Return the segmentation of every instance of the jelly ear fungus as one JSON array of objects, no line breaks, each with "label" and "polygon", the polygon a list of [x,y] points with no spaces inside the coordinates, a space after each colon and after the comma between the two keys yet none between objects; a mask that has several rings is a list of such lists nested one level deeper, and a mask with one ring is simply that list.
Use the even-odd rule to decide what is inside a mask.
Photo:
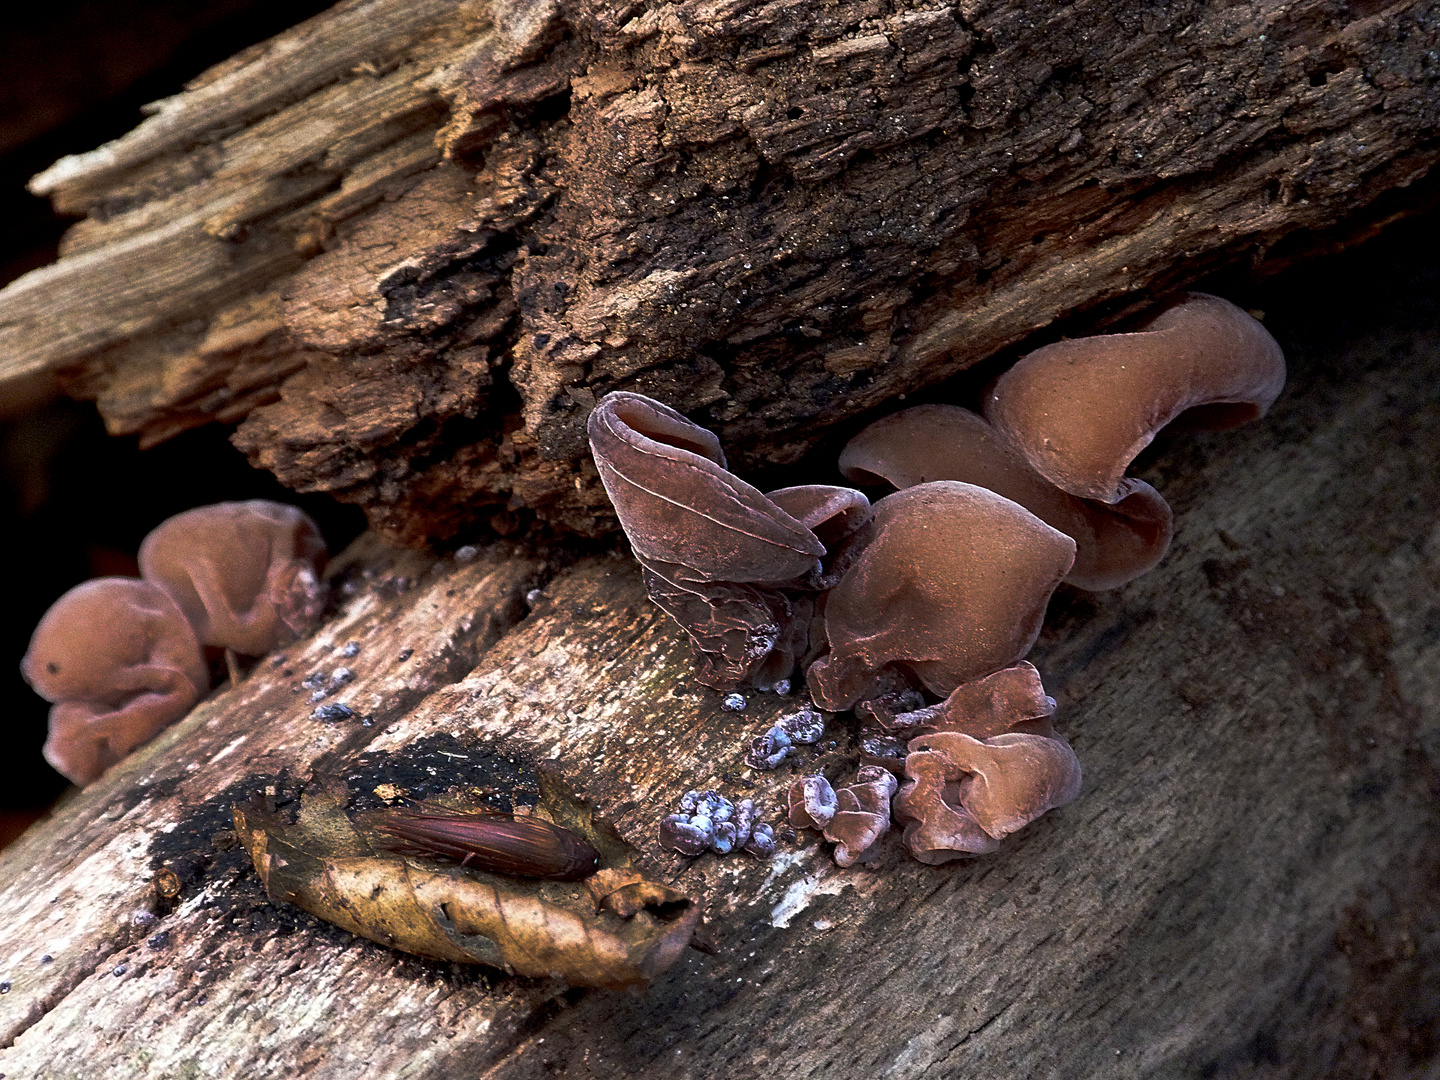
[{"label": "jelly ear fungus", "polygon": [[910,487],[878,501],[865,525],[851,540],[857,553],[825,598],[824,628],[830,651],[809,666],[808,681],[815,703],[822,709],[840,711],[883,695],[893,673],[917,681],[933,694],[947,695],[961,684],[1016,662],[1027,653],[1038,635],[1050,595],[1074,562],[1075,542],[1013,502],[983,488],[954,481],[939,481]]},{"label": "jelly ear fungus", "polygon": [[591,448],[603,483],[640,564],[649,596],[688,631],[701,664],[700,682],[716,688],[771,687],[787,679],[809,651],[815,592],[825,587],[825,566],[830,551],[817,533],[841,541],[868,512],[868,502],[859,492],[822,486],[785,489],[772,499],[730,473],[716,437],[660,402],[635,394],[615,391],[601,400],[587,422]]},{"label": "jelly ear fungus", "polygon": [[905,843],[922,862],[935,863],[994,850],[1002,839],[1050,810],[1072,801],[1079,794],[1082,772],[1077,756],[1053,726],[1054,700],[1045,695],[1036,669],[1025,661],[959,686],[940,704],[894,718],[897,725],[918,733],[908,744],[904,782],[894,802],[895,818],[905,824]]},{"label": "jelly ear fungus", "polygon": [[230,649],[237,653],[258,657],[308,631],[323,611],[327,592],[319,577],[327,550],[316,524],[296,507],[264,500],[209,504],[171,517],[151,531],[142,542],[138,555],[142,576],[169,591],[194,627],[202,644]]},{"label": "jelly ear fungus", "polygon": [[1124,478],[1122,490],[1113,504],[1068,494],[1036,471],[1009,440],[979,415],[954,405],[932,404],[910,408],[872,423],[845,445],[838,462],[846,479],[865,485],[883,481],[901,490],[927,481],[956,480],[986,488],[1022,506],[1077,543],[1076,559],[1064,582],[1088,590],[1103,590],[1125,584],[1154,567],[1167,552],[1174,529],[1170,506],[1154,488],[1138,479]]},{"label": "jelly ear fungus", "polygon": [[38,694],[54,703],[43,756],[58,771],[80,786],[93,782],[112,765],[184,715],[209,689],[208,669],[199,641],[180,607],[163,589],[144,580],[111,577],[94,579],[75,587],[54,603],[37,626],[20,668]]},{"label": "jelly ear fungus", "polygon": [[1228,301],[1204,293],[1188,293],[1136,332],[1094,336],[1057,342],[1028,354],[997,380],[984,405],[984,416],[1016,446],[1035,470],[1067,493],[1109,504],[1116,504],[1129,494],[1123,474],[1130,463],[1161,429],[1177,420],[1191,430],[1227,430],[1263,416],[1279,395],[1287,374],[1281,347],[1255,318]]}]

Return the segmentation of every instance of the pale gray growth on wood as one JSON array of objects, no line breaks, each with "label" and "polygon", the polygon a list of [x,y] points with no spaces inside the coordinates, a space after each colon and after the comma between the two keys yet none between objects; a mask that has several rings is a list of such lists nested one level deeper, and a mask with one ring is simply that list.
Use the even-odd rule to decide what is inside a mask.
[{"label": "pale gray growth on wood", "polygon": [[[1433,1074],[1440,926],[1434,894],[1440,742],[1440,525],[1440,317],[1432,271],[1375,314],[1396,324],[1363,336],[1332,311],[1270,314],[1292,363],[1291,383],[1267,420],[1237,431],[1172,438],[1140,473],[1175,504],[1176,545],[1156,571],[1101,595],[1062,589],[1033,659],[1059,704],[1056,721],[1085,764],[1081,797],[1009,838],[996,855],[934,868],[910,860],[892,830],[874,862],[842,871],[815,834],[779,843],[775,856],[685,859],[661,849],[655,824],[692,787],[741,792],[771,813],[791,779],[838,763],[822,745],[773,773],[747,773],[741,762],[757,727],[775,723],[794,703],[758,694],[745,714],[722,711],[718,694],[695,686],[685,636],[646,601],[635,565],[622,556],[592,558],[559,570],[530,614],[521,601],[539,567],[516,552],[482,548],[475,563],[381,567],[362,550],[350,562],[419,585],[354,592],[341,616],[198,711],[60,810],[0,860],[0,1072],[12,1077],[303,1076],[322,1078],[773,1077],[1416,1077]],[[275,936],[232,924],[224,903],[242,883],[216,880],[145,926],[150,844],[216,790],[250,775],[335,770],[362,750],[396,750],[441,733],[528,749],[557,768],[671,884],[703,895],[721,946],[713,956],[694,951],[644,992],[569,994],[539,982],[466,977],[310,923]],[[301,678],[332,667],[347,641],[361,644],[347,696],[378,718],[375,728],[310,722]],[[839,716],[826,729],[843,756],[856,729]]]}]

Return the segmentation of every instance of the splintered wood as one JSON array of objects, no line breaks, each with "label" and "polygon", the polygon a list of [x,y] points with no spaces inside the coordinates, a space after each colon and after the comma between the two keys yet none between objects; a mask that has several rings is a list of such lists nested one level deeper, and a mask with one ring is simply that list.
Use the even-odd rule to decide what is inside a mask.
[{"label": "splintered wood", "polygon": [[[518,549],[490,548],[466,565],[360,549],[340,568],[343,603],[331,623],[254,671],[57,811],[0,860],[0,1072],[7,1076],[494,1077],[937,1076],[1418,1076],[1434,1068],[1425,1033],[1438,1014],[1426,981],[1437,964],[1435,752],[1440,696],[1435,597],[1440,586],[1440,442],[1440,318],[1432,282],[1397,277],[1365,304],[1393,327],[1360,334],[1330,307],[1270,313],[1291,362],[1291,383],[1267,420],[1235,432],[1167,438],[1140,473],[1175,505],[1177,540],[1161,566],[1119,591],[1060,590],[1033,659],[1059,704],[1055,719],[1085,765],[1082,794],[975,861],[927,867],[907,857],[893,829],[873,862],[841,870],[817,833],[781,839],[776,855],[683,858],[660,845],[656,826],[690,787],[756,799],[768,820],[790,780],[853,752],[854,721],[832,717],[820,742],[772,773],[744,766],[751,739],[800,702],[753,692],[740,713],[697,684],[685,635],[646,601],[634,561],[619,551],[548,569]],[[408,957],[266,900],[231,824],[230,806],[252,797],[281,806],[322,780],[343,780],[358,810],[429,797],[446,786],[522,809],[533,802],[538,767],[551,767],[658,879],[706,905],[699,945],[642,992],[562,991],[552,983]],[[317,704],[304,680],[344,663],[357,679]],[[315,719],[324,702],[347,704],[351,719]]]},{"label": "splintered wood", "polygon": [[364,505],[372,525],[408,542],[449,537],[487,523],[506,536],[534,518],[591,536],[615,528],[584,447],[584,419],[599,394],[618,388],[650,394],[714,427],[742,470],[795,462],[837,422],[944,378],[1065,318],[1108,324],[1236,259],[1282,261],[1368,231],[1434,198],[1440,99],[1434,88],[1440,2],[1153,5],[1142,0],[883,4],[875,0],[663,0],[639,6],[600,0],[366,0],[341,5],[209,71],[119,141],[57,163],[31,185],[66,212],[87,215],[68,235],[61,258],[0,292],[0,386],[15,393],[49,384],[96,401],[110,429],[153,443],[200,423],[238,424],[237,445],[286,484]]}]

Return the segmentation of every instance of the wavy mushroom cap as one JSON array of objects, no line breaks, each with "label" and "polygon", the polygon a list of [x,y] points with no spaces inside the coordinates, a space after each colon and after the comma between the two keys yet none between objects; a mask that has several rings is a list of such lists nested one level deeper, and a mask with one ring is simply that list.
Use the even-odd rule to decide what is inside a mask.
[{"label": "wavy mushroom cap", "polygon": [[1017,504],[986,489],[952,480],[916,485],[878,501],[866,526],[852,540],[860,552],[825,599],[824,624],[831,652],[810,666],[808,677],[815,703],[822,709],[840,711],[882,693],[882,671],[894,664],[918,678],[931,692],[944,697],[962,683],[1015,663],[1027,653],[1039,632],[1050,595],[1074,562],[1075,542]]},{"label": "wavy mushroom cap", "polygon": [[1120,586],[1155,566],[1167,551],[1173,534],[1173,514],[1162,496],[1142,480],[1126,479],[1127,491],[1113,506],[1063,491],[1033,469],[1022,454],[981,416],[955,405],[920,405],[873,422],[846,445],[839,458],[840,471],[847,479],[864,484],[882,481],[901,489],[932,481],[955,480],[983,487],[1015,502],[1076,541],[1077,554],[1065,582],[1084,589],[1099,590]]},{"label": "wavy mushroom cap", "polygon": [[56,769],[78,784],[87,784],[129,752],[184,715],[209,688],[208,669],[196,634],[175,600],[155,584],[131,578],[102,578],[83,583],[60,597],[37,625],[21,667],[25,678],[39,694],[54,703],[44,755]]},{"label": "wavy mushroom cap", "polygon": [[888,718],[892,727],[913,730],[960,732],[981,740],[1007,732],[1019,731],[1054,737],[1056,733],[1051,719],[1055,710],[1055,701],[1045,693],[1038,671],[1026,660],[983,677],[961,684],[941,703]]},{"label": "wavy mushroom cap", "polygon": [[833,856],[839,866],[848,867],[866,858],[870,848],[888,831],[891,821],[891,800],[899,786],[893,774],[884,768],[862,765],[856,783],[836,789],[836,810],[824,830],[824,837],[838,845]]},{"label": "wavy mushroom cap", "polygon": [[1080,764],[1070,745],[1062,738],[1015,732],[1003,733],[983,740],[958,732],[939,732],[911,740],[911,753],[941,753],[950,763],[949,775],[962,774],[957,790],[958,801],[988,835],[998,839],[1018,830],[1049,810],[1072,802],[1079,793],[1082,777]]},{"label": "wavy mushroom cap", "polygon": [[769,491],[766,497],[814,533],[828,551],[833,551],[850,535],[863,525],[870,512],[870,502],[864,494],[851,488],[829,485],[802,485]]},{"label": "wavy mushroom cap", "polygon": [[262,655],[307,631],[324,609],[325,589],[319,578],[327,550],[315,522],[297,508],[263,499],[203,506],[171,517],[148,533],[139,549],[141,575],[170,592],[195,628],[201,643],[255,656]]},{"label": "wavy mushroom cap", "polygon": [[602,481],[636,555],[655,572],[675,584],[694,582],[782,583],[792,581],[813,572],[826,549],[812,531],[756,489],[728,472],[716,437],[658,401],[634,393],[613,392],[602,398],[587,420],[591,448]]},{"label": "wavy mushroom cap", "polygon": [[793,781],[787,792],[788,820],[793,827],[822,830],[828,825],[838,809],[837,795],[824,775],[815,774],[800,777]]},{"label": "wavy mushroom cap", "polygon": [[1286,371],[1281,348],[1259,322],[1227,300],[1192,292],[1137,332],[1060,341],[1026,355],[998,380],[984,405],[984,416],[1017,447],[1036,470],[1059,487],[1075,495],[1113,504],[1130,495],[1122,476],[1134,457],[1167,425],[1183,415],[1187,427],[1223,430],[1263,416],[1283,388]]},{"label": "wavy mushroom cap", "polygon": [[893,811],[896,821],[904,824],[904,842],[916,859],[923,863],[934,865],[965,857],[993,852],[1000,846],[1000,841],[985,831],[973,815],[957,799],[957,783],[965,774],[943,754],[936,752],[911,752],[905,759],[906,779],[893,800]]}]

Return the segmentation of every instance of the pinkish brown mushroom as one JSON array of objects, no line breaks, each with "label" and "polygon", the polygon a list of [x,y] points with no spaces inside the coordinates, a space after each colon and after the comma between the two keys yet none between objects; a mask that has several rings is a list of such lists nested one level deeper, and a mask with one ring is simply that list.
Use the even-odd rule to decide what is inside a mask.
[{"label": "pinkish brown mushroom", "polygon": [[947,775],[958,780],[954,798],[987,834],[998,840],[1024,826],[1051,809],[1067,804],[1079,794],[1082,768],[1070,745],[1062,738],[1014,732],[1004,733],[980,740],[959,732],[938,732],[911,740],[910,755],[938,753],[948,761]]},{"label": "pinkish brown mushroom", "polygon": [[1082,769],[1072,749],[1053,727],[1054,700],[1046,696],[1034,666],[1023,662],[956,688],[942,704],[893,718],[899,727],[922,728],[925,733],[909,740],[905,768],[907,778],[894,802],[895,817],[906,824],[905,843],[920,861],[935,863],[992,850],[1000,840],[1052,809],[1072,801],[1078,795]]},{"label": "pinkish brown mushroom", "polygon": [[825,599],[824,625],[830,651],[812,664],[807,675],[814,702],[823,710],[840,711],[886,692],[895,669],[916,679],[934,694],[946,696],[960,684],[1013,664],[1027,653],[1038,634],[1049,597],[1074,560],[1075,542],[1017,504],[981,487],[943,480],[907,488],[877,502],[867,523],[850,541],[860,552]]},{"label": "pinkish brown mushroom", "polygon": [[720,582],[774,584],[791,582],[815,571],[826,550],[813,532],[752,486],[730,473],[716,437],[658,401],[634,393],[608,393],[592,412],[587,423],[592,451],[603,483],[635,553],[651,571],[676,584]]},{"label": "pinkish brown mushroom", "polygon": [[999,847],[1000,840],[986,832],[973,815],[960,801],[958,782],[966,776],[965,770],[943,753],[932,751],[910,752],[905,761],[906,780],[892,802],[896,822],[904,824],[903,841],[914,857],[923,863],[935,865],[967,856],[991,853]]},{"label": "pinkish brown mushroom", "polygon": [[1134,492],[1123,476],[1130,463],[1163,427],[1178,419],[1188,428],[1224,430],[1263,416],[1280,392],[1285,380],[1285,362],[1278,344],[1253,317],[1229,302],[1203,293],[1189,293],[1138,331],[1060,341],[1026,355],[1001,377],[985,401],[984,416],[1019,450],[1039,473],[1070,494],[1114,505]]},{"label": "pinkish brown mushroom", "polygon": [[845,540],[862,526],[870,514],[870,502],[864,494],[854,489],[828,485],[804,485],[774,490],[767,493],[769,499],[812,531],[825,547],[827,554],[832,554],[841,548]]},{"label": "pinkish brown mushroom", "polygon": [[849,442],[840,455],[839,466],[845,478],[863,485],[883,481],[901,489],[936,480],[955,480],[984,487],[1019,504],[1075,541],[1078,553],[1065,582],[1089,590],[1109,589],[1126,583],[1157,564],[1168,548],[1173,532],[1172,512],[1163,497],[1146,483],[1129,477],[1121,481],[1126,490],[1113,505],[1068,494],[1035,471],[1020,452],[979,415],[957,406],[939,404],[914,407],[873,422]]},{"label": "pinkish brown mushroom", "polygon": [[855,783],[835,790],[836,809],[823,831],[825,838],[837,844],[834,854],[835,862],[843,868],[864,860],[877,840],[888,831],[891,821],[891,800],[898,786],[894,775],[886,769],[862,764]]},{"label": "pinkish brown mushroom", "polygon": [[838,544],[868,512],[868,499],[849,489],[821,486],[784,489],[768,497],[726,470],[724,455],[715,437],[665,405],[640,395],[620,392],[607,395],[592,413],[588,424],[591,446],[600,475],[639,562],[650,598],[688,631],[701,666],[700,681],[715,688],[773,687],[789,679],[797,664],[809,653],[815,592],[828,584],[822,561],[831,555],[817,531]]},{"label": "pinkish brown mushroom", "polygon": [[263,499],[203,506],[171,517],[150,532],[139,547],[139,563],[143,577],[169,591],[193,625],[201,643],[252,656],[261,655],[309,630],[325,607],[325,589],[318,576],[325,558],[325,544],[314,522],[297,508]]},{"label": "pinkish brown mushroom", "polygon": [[788,818],[791,825],[797,828],[823,830],[829,823],[838,809],[837,795],[829,782],[822,774],[802,776],[792,782],[787,794]]},{"label": "pinkish brown mushroom", "polygon": [[1026,660],[983,677],[961,684],[943,702],[923,708],[890,716],[872,708],[871,713],[888,730],[897,730],[914,736],[939,731],[960,732],[982,740],[998,734],[1016,731],[1054,737],[1056,733],[1051,718],[1055,710],[1055,700],[1045,694],[1038,671]]},{"label": "pinkish brown mushroom", "polygon": [[188,712],[209,688],[208,668],[194,630],[173,598],[155,584],[131,578],[99,578],[81,584],[60,597],[37,625],[20,668],[38,694],[54,703],[44,755],[51,765],[78,785],[90,784],[112,765]]}]

